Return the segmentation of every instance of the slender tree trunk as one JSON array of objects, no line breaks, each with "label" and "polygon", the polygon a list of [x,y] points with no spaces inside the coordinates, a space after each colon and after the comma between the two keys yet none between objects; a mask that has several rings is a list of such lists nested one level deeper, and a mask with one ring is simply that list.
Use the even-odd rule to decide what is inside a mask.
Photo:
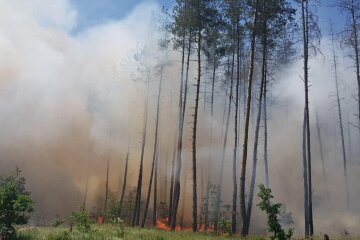
[{"label": "slender tree trunk", "polygon": [[336,90],[336,98],[338,110],[339,123],[341,140],[343,162],[344,174],[346,189],[346,203],[347,209],[348,211],[350,206],[349,195],[348,175],[347,173],[347,162],[345,144],[344,134],[342,116],[341,105],[339,89],[338,81],[337,68],[337,64],[335,50],[335,44],[334,35],[332,32],[333,57],[334,71],[335,77],[334,75]]},{"label": "slender tree trunk", "polygon": [[306,148],[307,150],[306,141],[306,133],[307,129],[306,120],[306,111],[304,107],[304,112],[303,131],[303,140],[302,144],[303,156],[303,169],[304,189],[304,208],[305,228],[305,237],[308,238],[309,236],[309,214],[308,210],[309,210],[308,204],[309,199],[308,192],[309,194],[308,185],[308,174],[307,161],[307,157]]},{"label": "slender tree trunk", "polygon": [[[177,145],[177,141],[175,140],[174,148],[173,151],[171,173],[170,182],[170,186],[169,203],[169,209],[168,224],[170,227],[171,223],[172,213],[173,205],[172,207],[173,202],[174,190],[175,166],[176,153]],[[176,135],[175,134],[175,139],[177,139],[177,137],[178,131]]]},{"label": "slender tree trunk", "polygon": [[199,26],[198,33],[198,48],[197,52],[198,64],[198,75],[196,87],[196,96],[195,100],[194,119],[193,126],[192,147],[192,154],[193,176],[193,223],[192,227],[194,232],[198,231],[197,230],[197,177],[197,157],[196,153],[197,147],[196,149],[197,131],[198,112],[199,102],[200,89],[201,81],[201,50],[202,36],[201,29]]},{"label": "slender tree trunk", "polygon": [[210,122],[210,150],[209,163],[207,169],[208,174],[207,175],[207,181],[206,198],[205,219],[204,230],[207,231],[209,226],[209,208],[210,188],[210,174],[212,163],[212,159],[213,153],[212,148],[213,150],[213,128],[214,108],[214,97],[215,85],[216,67],[217,69],[216,62],[216,56],[214,56],[214,59],[212,77],[211,97],[210,108],[211,117]]},{"label": "slender tree trunk", "polygon": [[308,59],[309,55],[308,51],[309,47],[309,28],[308,15],[309,17],[308,8],[308,1],[302,0],[302,10],[303,32],[304,54],[304,74],[305,96],[305,105],[307,133],[306,135],[307,159],[307,165],[308,169],[307,173],[308,177],[308,205],[309,211],[308,209],[309,219],[309,232],[310,236],[313,236],[313,221],[312,198],[312,173],[311,168],[312,170],[311,163],[311,142],[309,105],[309,90],[308,67]]},{"label": "slender tree trunk", "polygon": [[184,98],[182,106],[182,112],[180,118],[179,131],[178,135],[177,148],[177,154],[176,158],[174,186],[172,209],[171,218],[171,230],[175,230],[178,205],[180,196],[180,177],[182,162],[182,152],[183,138],[183,134],[185,115],[187,99],[189,72],[190,62],[192,33],[190,29],[189,31],[188,45],[187,50],[188,50],[187,54],[186,71],[185,81],[184,94]]},{"label": "slender tree trunk", "polygon": [[318,116],[318,112],[316,112],[316,121],[317,129],[318,139],[320,150],[320,154],[322,166],[322,171],[323,177],[326,183],[327,180],[325,164],[323,151],[323,147],[321,135],[320,125]]},{"label": "slender tree trunk", "polygon": [[[266,80],[266,63],[267,47],[266,30],[265,31],[265,39],[263,45],[263,51],[262,56],[263,54],[262,65],[262,74],[260,88],[258,107],[257,119],[256,120],[256,125],[254,141],[253,156],[253,160],[252,173],[250,187],[248,203],[247,212],[247,217],[245,221],[245,225],[247,230],[249,230],[251,217],[252,207],[255,188],[256,175],[257,167],[258,142],[259,138],[259,133],[261,117],[262,109],[263,91],[265,82]],[[266,24],[265,22],[264,26],[265,24],[264,29],[266,29]]]},{"label": "slender tree trunk", "polygon": [[184,168],[183,187],[184,185],[183,189],[182,206],[181,214],[180,219],[180,227],[183,228],[184,228],[184,218],[186,203],[185,205],[186,197],[186,168]]},{"label": "slender tree trunk", "polygon": [[152,223],[153,227],[155,227],[157,223],[157,200],[158,192],[157,188],[158,184],[158,166],[159,154],[157,150],[157,152],[155,162],[155,170],[154,175],[155,173],[154,186],[153,204],[153,208]]},{"label": "slender tree trunk", "polygon": [[[243,152],[243,156],[241,166],[240,189],[240,208],[241,214],[243,221],[243,226],[241,234],[243,237],[248,235],[248,226],[246,226],[246,216],[247,218],[246,209],[245,188],[246,168],[247,162],[248,140],[249,130],[250,116],[251,106],[252,90],[253,78],[254,66],[255,52],[256,32],[254,28],[251,35],[250,59],[249,66],[248,81],[248,85],[246,105],[245,127],[244,133]],[[256,0],[256,5],[253,20],[253,28],[257,25],[258,13],[258,0]]]},{"label": "slender tree trunk", "polygon": [[[180,138],[180,132],[182,121],[182,110],[183,102],[184,82],[184,73],[186,42],[186,37],[185,30],[184,30],[182,42],[182,50],[181,71],[181,79],[180,83],[179,102],[178,125],[177,132],[177,137]],[[175,163],[176,165],[175,157],[176,159],[176,154],[179,150],[179,146],[177,146],[174,150],[173,160],[172,169],[171,183],[170,190],[169,214],[169,218],[168,221],[170,226],[171,224],[173,213],[173,206],[175,177],[174,175],[176,168]],[[179,141],[178,139],[177,143],[178,144]]]},{"label": "slender tree trunk", "polygon": [[[142,222],[141,227],[145,227],[146,218],[150,200],[151,191],[154,172],[158,173],[157,172],[156,168],[157,166],[156,161],[157,163],[158,148],[159,128],[160,105],[161,95],[162,86],[163,70],[163,66],[161,66],[160,75],[159,89],[158,93],[157,106],[156,118],[155,131],[154,141],[153,154],[152,164],[150,180],[149,181],[149,185],[146,204],[144,213],[144,217]],[[154,225],[156,225],[156,219],[157,218],[155,217],[155,221],[153,220]],[[156,199],[155,195],[156,195],[154,190],[154,199]],[[156,215],[156,207],[154,210]],[[156,189],[155,185],[153,189]],[[156,180],[157,176],[155,176]],[[153,203],[156,204],[156,202]]]},{"label": "slender tree trunk", "polygon": [[86,209],[86,205],[87,201],[88,192],[89,176],[87,171],[86,182],[84,195],[83,204],[83,208]]},{"label": "slender tree trunk", "polygon": [[265,179],[266,187],[269,188],[270,186],[269,174],[268,159],[268,126],[267,107],[267,78],[265,78],[264,87],[264,112],[263,116],[264,126],[264,161],[265,175]]},{"label": "slender tree trunk", "polygon": [[110,163],[110,159],[108,159],[107,163],[106,178],[105,193],[104,207],[104,211],[107,211],[108,196],[109,190],[109,171]]},{"label": "slender tree trunk", "polygon": [[143,165],[145,149],[146,145],[147,127],[148,106],[149,92],[150,72],[148,73],[147,86],[147,90],[145,102],[144,114],[143,131],[142,140],[141,155],[139,169],[139,173],[138,178],[136,195],[135,202],[133,218],[132,222],[132,226],[139,226],[140,222],[140,213],[141,197],[142,187],[143,169]]},{"label": "slender tree trunk", "polygon": [[122,211],[123,202],[125,194],[127,181],[128,168],[129,156],[130,146],[129,146],[127,151],[125,163],[125,170],[124,174],[123,183],[121,194],[119,205],[119,217]]},{"label": "slender tree trunk", "polygon": [[237,45],[236,43],[237,59],[237,68],[236,83],[236,87],[235,92],[236,90],[235,105],[235,109],[234,130],[234,136],[233,161],[233,170],[232,174],[233,180],[233,185],[232,206],[232,233],[236,233],[237,204],[237,162],[238,140],[238,125],[239,95],[240,73],[240,31],[239,22],[240,20],[238,18],[237,22],[236,33]]},{"label": "slender tree trunk", "polygon": [[232,91],[233,93],[233,80],[235,55],[235,51],[233,49],[232,56],[231,68],[230,81],[230,87],[229,94],[228,107],[227,112],[225,129],[223,145],[221,159],[220,173],[219,186],[219,190],[216,197],[215,215],[214,220],[215,221],[214,230],[217,231],[218,229],[218,222],[221,208],[222,188],[223,184],[224,168],[226,149],[227,145],[228,133],[230,119],[231,111],[231,104],[233,100]]}]

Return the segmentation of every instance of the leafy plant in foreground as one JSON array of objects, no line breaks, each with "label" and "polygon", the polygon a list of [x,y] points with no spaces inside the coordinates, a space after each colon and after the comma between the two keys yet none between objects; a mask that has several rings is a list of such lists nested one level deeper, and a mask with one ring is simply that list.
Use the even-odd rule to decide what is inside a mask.
[{"label": "leafy plant in foreground", "polygon": [[279,221],[278,216],[280,213],[282,208],[282,204],[278,203],[272,203],[271,200],[273,197],[272,193],[271,195],[271,190],[270,188],[266,188],[262,183],[259,187],[260,191],[257,195],[261,198],[261,202],[257,205],[262,211],[265,211],[268,217],[268,230],[274,235],[270,236],[270,239],[275,240],[286,240],[291,239],[291,238],[293,234],[293,229],[289,229],[287,233],[283,230]]},{"label": "leafy plant in foreground", "polygon": [[71,218],[72,221],[76,229],[77,228],[79,231],[84,232],[90,232],[91,230],[91,224],[92,222],[89,214],[86,210],[85,208],[81,207],[79,211],[75,212],[72,213]]},{"label": "leafy plant in foreground", "polygon": [[1,176],[0,179],[0,239],[5,240],[10,239],[14,239],[16,232],[14,225],[27,224],[29,217],[29,213],[33,212],[33,202],[30,197],[30,193],[25,190],[25,178],[21,177],[21,171],[17,168],[15,176]]}]

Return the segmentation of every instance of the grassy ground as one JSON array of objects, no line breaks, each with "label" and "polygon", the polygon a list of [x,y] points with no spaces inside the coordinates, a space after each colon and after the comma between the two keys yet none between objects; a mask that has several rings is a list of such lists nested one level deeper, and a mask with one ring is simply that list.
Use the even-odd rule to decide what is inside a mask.
[{"label": "grassy ground", "polygon": [[[56,228],[23,228],[18,230],[18,239],[21,240],[99,240],[117,240],[121,239],[128,240],[177,240],[181,239],[198,240],[230,240],[243,239],[238,236],[229,237],[212,234],[185,232],[173,232],[151,229],[126,228],[123,237],[121,237],[121,233],[117,231],[117,229],[111,226],[104,226],[94,226],[90,233],[82,233],[75,230],[70,233],[68,228],[64,228],[60,227]],[[261,237],[250,237],[246,240],[264,240],[267,238]],[[339,237],[335,238],[331,237],[331,239],[343,239],[360,240],[360,238],[349,238]],[[317,240],[323,239],[323,237],[316,237]]]}]

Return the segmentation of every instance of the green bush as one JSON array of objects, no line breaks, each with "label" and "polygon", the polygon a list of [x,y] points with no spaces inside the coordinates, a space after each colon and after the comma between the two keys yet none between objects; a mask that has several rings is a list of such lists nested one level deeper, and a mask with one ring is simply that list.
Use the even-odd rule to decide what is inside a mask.
[{"label": "green bush", "polygon": [[258,195],[261,199],[261,201],[257,206],[263,211],[265,211],[268,217],[268,231],[272,233],[273,235],[269,237],[273,240],[286,240],[291,239],[291,238],[293,234],[293,229],[289,229],[287,233],[283,230],[280,223],[279,222],[278,216],[280,213],[282,208],[282,204],[278,203],[272,203],[271,200],[273,197],[272,193],[271,195],[271,190],[270,188],[266,188],[262,183],[260,186],[259,184],[260,191]]},{"label": "green bush", "polygon": [[29,218],[29,214],[33,211],[33,202],[29,195],[31,194],[25,190],[25,178],[21,177],[21,172],[17,167],[15,176],[4,176],[0,177],[0,239],[6,240],[9,239],[14,239],[16,235],[16,231],[14,225],[27,224]]},{"label": "green bush", "polygon": [[227,234],[227,235],[231,235],[232,227],[232,225],[231,220],[230,220],[226,218],[223,217],[219,219],[218,224],[221,232]]},{"label": "green bush", "polygon": [[75,212],[72,213],[71,217],[72,223],[76,229],[77,229],[82,232],[84,232],[86,233],[91,231],[91,226],[92,222],[89,214],[82,206],[79,211]]},{"label": "green bush", "polygon": [[116,235],[119,238],[123,238],[125,235],[125,224],[123,220],[119,218],[115,218],[111,220],[111,224],[115,227]]}]

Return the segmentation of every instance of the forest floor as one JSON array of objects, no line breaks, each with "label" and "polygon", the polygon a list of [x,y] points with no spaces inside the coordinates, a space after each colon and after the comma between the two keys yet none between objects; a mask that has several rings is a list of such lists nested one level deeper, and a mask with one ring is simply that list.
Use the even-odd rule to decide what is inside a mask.
[{"label": "forest floor", "polygon": [[[244,239],[239,236],[225,236],[208,233],[194,233],[186,231],[176,231],[174,232],[161,230],[151,229],[129,228],[130,227],[125,228],[123,234],[114,227],[103,225],[101,226],[94,226],[90,233],[82,233],[74,229],[70,234],[69,228],[58,227],[26,228],[22,228],[18,230],[18,240],[99,240],[118,240],[122,239],[127,240],[177,240],[181,239],[200,240],[229,240]],[[360,240],[360,237],[351,238],[342,236],[344,237],[332,237],[329,239],[335,239]],[[265,240],[268,238],[262,237],[248,237],[247,240]],[[324,239],[323,235],[313,239],[319,240]],[[302,238],[293,238],[299,240]]]}]

